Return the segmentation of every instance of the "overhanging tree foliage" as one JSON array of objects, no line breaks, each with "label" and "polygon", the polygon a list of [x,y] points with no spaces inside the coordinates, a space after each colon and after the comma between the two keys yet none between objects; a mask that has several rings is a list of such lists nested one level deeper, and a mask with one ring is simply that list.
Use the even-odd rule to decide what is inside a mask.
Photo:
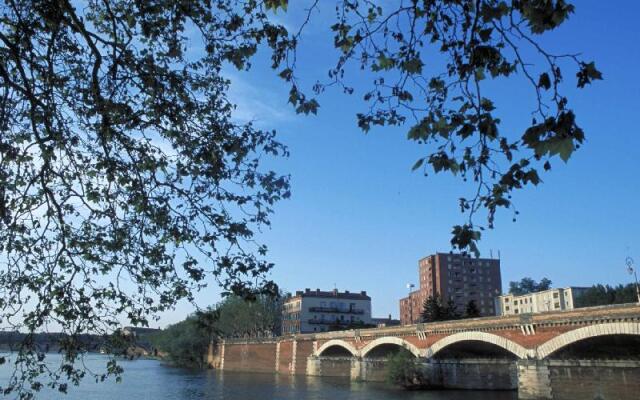
[{"label": "overhanging tree foliage", "polygon": [[[227,100],[228,81],[221,72],[226,63],[244,69],[260,44],[272,50],[274,67],[279,64],[289,44],[286,29],[268,20],[267,9],[281,4],[270,0],[135,1],[99,0],[89,2],[8,0],[0,5],[0,309],[2,325],[32,333],[50,328],[63,331],[70,339],[83,332],[110,332],[123,320],[142,326],[181,299],[188,299],[211,276],[226,290],[245,296],[275,292],[275,284],[262,280],[273,265],[264,259],[266,247],[253,241],[256,228],[267,225],[273,203],[289,195],[288,179],[262,167],[261,157],[287,155],[286,148],[275,140],[274,133],[232,120],[234,105]],[[77,381],[88,372],[72,364],[79,353],[73,339],[63,348],[64,362],[57,369],[46,364],[43,353],[27,340],[14,360],[17,372],[2,389],[28,398],[46,382],[64,392],[67,386],[61,380]],[[120,372],[111,363],[107,373]]]},{"label": "overhanging tree foliage", "polygon": [[[566,162],[586,138],[561,88],[568,68],[574,76],[570,82],[580,88],[603,77],[593,62],[585,61],[576,53],[555,54],[541,46],[538,37],[562,25],[574,11],[574,6],[563,0],[401,0],[393,2],[380,2],[369,0],[341,0],[337,2],[337,21],[332,25],[334,44],[340,55],[336,64],[329,72],[330,81],[320,81],[312,88],[317,95],[331,86],[340,86],[347,94],[357,93],[350,77],[355,73],[371,77],[371,86],[359,93],[368,107],[357,115],[358,126],[366,133],[375,126],[408,125],[407,138],[425,146],[425,155],[414,163],[413,170],[448,172],[475,183],[472,195],[459,198],[460,210],[469,216],[465,224],[453,226],[452,247],[479,253],[476,244],[485,228],[493,228],[496,211],[500,208],[512,209],[514,221],[517,213],[511,199],[511,193],[528,185],[537,185],[541,182],[540,171],[550,169],[552,160],[558,157]],[[523,110],[522,120],[529,124],[524,133],[504,132],[490,85],[497,81],[513,80],[517,75],[531,85],[532,108]],[[301,111],[316,110],[318,102],[303,95],[295,75],[295,61],[281,72],[282,77],[293,83],[290,101]],[[474,214],[486,210],[487,224],[474,223]],[[326,3],[314,0],[311,9]]]},{"label": "overhanging tree foliage", "polygon": [[[289,100],[301,114],[317,111],[318,101],[303,94],[295,74],[295,49],[301,38],[271,20],[268,9],[286,8],[287,0],[161,0],[149,1],[93,0],[86,2],[26,0],[5,0],[0,7],[0,233],[0,307],[3,325],[33,333],[53,325],[74,337],[83,332],[110,332],[123,317],[140,326],[182,298],[190,299],[211,275],[227,290],[245,296],[277,291],[270,281],[257,288],[252,283],[263,278],[272,266],[264,257],[267,248],[254,242],[254,230],[267,223],[273,203],[289,195],[287,178],[262,168],[261,155],[286,155],[286,149],[275,140],[274,133],[234,121],[226,94],[229,83],[221,72],[226,63],[245,69],[260,44],[272,50],[272,65],[291,86]],[[373,86],[362,95],[370,108],[358,115],[359,126],[366,131],[376,126],[410,123],[409,138],[430,147],[414,167],[453,172],[478,184],[473,196],[460,199],[461,210],[469,214],[468,222],[454,227],[452,246],[475,251],[483,227],[473,223],[473,215],[485,208],[491,229],[497,208],[513,208],[509,193],[524,186],[540,183],[539,168],[549,169],[555,155],[566,161],[585,137],[560,90],[566,60],[577,67],[577,86],[582,87],[601,76],[592,62],[585,62],[574,54],[550,54],[535,41],[538,35],[562,25],[574,8],[563,0],[432,0],[391,2],[386,9],[369,0],[338,0],[338,19],[332,27],[340,57],[327,82],[319,82],[314,88],[318,94],[331,85],[341,85],[349,94],[348,66],[354,64],[373,73]],[[491,79],[510,78],[517,73],[530,82],[536,105],[530,127],[520,136],[502,132],[495,105],[484,86]],[[19,367],[5,389],[27,397],[42,385],[38,371],[45,371],[52,386],[65,390],[60,378],[75,382],[86,373],[72,366],[78,351],[71,340],[60,368],[48,368],[37,348],[27,340],[17,360]],[[322,3],[312,0],[309,14]],[[111,362],[108,373],[120,372]]]}]

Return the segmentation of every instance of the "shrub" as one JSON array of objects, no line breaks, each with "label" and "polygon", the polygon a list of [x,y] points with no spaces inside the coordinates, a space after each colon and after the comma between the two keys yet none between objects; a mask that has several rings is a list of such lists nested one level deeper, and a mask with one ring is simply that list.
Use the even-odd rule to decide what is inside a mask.
[{"label": "shrub", "polygon": [[403,349],[388,359],[385,372],[386,374],[386,379],[388,383],[401,386],[408,389],[416,388],[425,386],[424,374],[422,368],[413,354],[407,350]]}]

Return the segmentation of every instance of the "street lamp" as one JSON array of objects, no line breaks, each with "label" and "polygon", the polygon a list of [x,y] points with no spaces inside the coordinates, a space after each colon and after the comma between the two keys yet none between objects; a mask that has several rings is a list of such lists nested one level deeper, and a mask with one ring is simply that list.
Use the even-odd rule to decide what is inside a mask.
[{"label": "street lamp", "polygon": [[413,318],[413,311],[411,294],[412,290],[415,286],[415,285],[411,283],[407,283],[406,287],[407,287],[409,294],[408,293],[409,311],[410,311],[409,316],[409,323],[412,324],[414,319]]},{"label": "street lamp", "polygon": [[635,279],[636,293],[639,305],[640,303],[640,287],[638,281],[637,273],[634,267],[634,261],[631,257],[627,257],[626,260],[627,271],[628,271],[630,275],[633,275]]}]

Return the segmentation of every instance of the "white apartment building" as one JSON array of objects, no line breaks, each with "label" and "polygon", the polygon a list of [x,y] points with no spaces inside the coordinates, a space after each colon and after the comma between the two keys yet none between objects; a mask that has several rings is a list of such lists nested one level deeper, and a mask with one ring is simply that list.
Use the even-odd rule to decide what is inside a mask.
[{"label": "white apartment building", "polygon": [[332,330],[356,328],[362,326],[368,326],[372,324],[371,311],[371,298],[363,291],[359,293],[352,293],[348,291],[340,292],[336,289],[332,291],[326,291],[305,289],[305,291],[297,291],[295,295],[286,299],[283,305],[282,330],[282,335],[301,333],[323,332]]},{"label": "white apartment building", "polygon": [[575,299],[581,295],[588,288],[578,287],[567,287],[547,290],[523,295],[517,295],[509,294],[496,297],[496,309],[498,315],[510,315],[549,312],[549,311],[570,310],[575,308]]}]

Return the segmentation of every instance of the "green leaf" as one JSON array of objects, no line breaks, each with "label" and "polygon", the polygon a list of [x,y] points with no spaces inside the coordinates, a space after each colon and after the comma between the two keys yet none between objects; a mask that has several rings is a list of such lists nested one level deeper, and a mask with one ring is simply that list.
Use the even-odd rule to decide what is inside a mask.
[{"label": "green leaf", "polygon": [[569,159],[571,155],[574,150],[573,140],[571,138],[567,138],[558,142],[555,146],[555,149],[559,155],[562,160],[566,163]]},{"label": "green leaf", "polygon": [[392,59],[387,57],[384,53],[380,53],[377,59],[377,64],[380,69],[385,70],[389,70],[394,67],[395,63],[396,62]]},{"label": "green leaf", "polygon": [[587,84],[591,83],[594,80],[603,80],[602,73],[596,69],[594,62],[586,63],[582,62],[580,65],[580,70],[576,75],[578,79],[577,87],[582,88]]},{"label": "green leaf", "polygon": [[422,62],[419,57],[406,60],[401,64],[401,68],[405,71],[411,74],[418,74],[422,72],[422,68],[424,64]]},{"label": "green leaf", "polygon": [[421,167],[423,164],[425,160],[424,158],[421,158],[416,161],[417,162],[413,165],[412,170],[413,171],[414,171]]},{"label": "green leaf", "polygon": [[542,73],[539,78],[538,86],[547,90],[551,87],[551,84],[549,76],[547,73]]}]

